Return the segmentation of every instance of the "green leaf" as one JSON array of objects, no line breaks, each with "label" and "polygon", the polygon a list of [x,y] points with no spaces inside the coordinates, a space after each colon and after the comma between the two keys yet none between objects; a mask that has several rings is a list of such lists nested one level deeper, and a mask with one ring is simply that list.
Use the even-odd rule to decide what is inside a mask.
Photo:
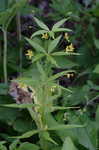
[{"label": "green leaf", "polygon": [[66,138],[63,145],[62,150],[77,150],[77,149],[73,143],[70,137],[66,137]]},{"label": "green leaf", "polygon": [[38,54],[34,56],[32,61],[33,63],[39,60],[40,59],[45,56],[44,54],[40,53],[38,53]]},{"label": "green leaf", "polygon": [[38,19],[34,17],[34,19],[38,26],[41,27],[41,28],[46,30],[49,31],[49,29],[43,22]]},{"label": "green leaf", "polygon": [[[28,77],[20,77],[12,81],[14,81],[19,83],[23,83],[29,86],[33,86],[36,82],[35,78],[34,81],[32,77],[31,79],[28,75]],[[36,76],[38,75],[36,74],[35,74]],[[35,72],[34,71],[34,73],[35,73]]]},{"label": "green leaf", "polygon": [[68,92],[73,93],[70,89],[65,87],[65,89],[63,86],[56,84],[57,87]]},{"label": "green leaf", "polygon": [[46,30],[40,30],[32,34],[31,38],[35,37],[35,36],[43,34],[47,32]]},{"label": "green leaf", "polygon": [[55,127],[51,127],[47,129],[50,130],[62,130],[67,129],[80,128],[84,127],[84,125],[80,125],[70,124],[66,125],[62,124],[64,125],[56,125]]},{"label": "green leaf", "polygon": [[28,138],[40,132],[42,130],[32,130],[30,131],[29,131],[20,136],[17,136],[11,137],[9,138],[14,138],[21,139]]},{"label": "green leaf", "polygon": [[44,70],[42,65],[38,62],[37,61],[37,66],[38,70],[42,76],[42,79],[45,80],[46,78],[46,74]]},{"label": "green leaf", "polygon": [[25,38],[29,43],[37,52],[41,52],[45,53],[45,52],[44,48],[37,43],[31,39]]},{"label": "green leaf", "polygon": [[94,73],[98,73],[99,75],[99,65],[98,63],[93,71]]},{"label": "green leaf", "polygon": [[65,68],[69,69],[75,66],[80,66],[75,62],[73,62],[73,61],[66,58],[66,56],[62,56],[61,54],[61,57],[57,56],[54,56],[54,60],[55,59],[57,63],[60,67],[65,69]]},{"label": "green leaf", "polygon": [[18,108],[25,108],[23,109],[27,108],[31,108],[35,106],[37,106],[37,104],[7,104],[1,105],[3,104],[0,105],[1,107],[5,107]]},{"label": "green leaf", "polygon": [[53,25],[52,30],[53,32],[53,30],[58,28],[65,23],[68,19],[69,18],[65,19],[61,19],[63,20],[57,22],[57,23]]},{"label": "green leaf", "polygon": [[24,143],[23,142],[17,150],[39,150],[40,149],[37,145],[27,142]]},{"label": "green leaf", "polygon": [[[6,108],[2,107],[2,109],[0,106],[0,114],[2,114],[4,115],[0,115],[0,121],[3,121],[8,124],[12,125],[14,121],[15,120],[16,120],[19,115],[19,112],[15,109],[10,108]],[[4,101],[4,98],[3,99]],[[7,101],[6,100],[6,102],[7,102]]]},{"label": "green leaf", "polygon": [[[72,130],[66,127],[66,125],[61,125],[55,120],[55,118],[52,116],[52,114],[48,113],[46,114],[45,119],[47,123],[48,127],[49,130],[52,129],[52,130],[55,130],[55,133],[57,133],[57,134],[61,138],[62,141],[64,141],[65,138],[66,138],[67,134],[67,132]],[[82,128],[77,128],[77,129],[82,129]],[[57,129],[56,131],[55,129]],[[73,128],[76,129],[76,128]],[[80,127],[82,127],[80,126]],[[62,128],[64,128],[62,129]],[[76,126],[77,127],[77,126]],[[66,128],[67,128],[67,129]]]},{"label": "green leaf", "polygon": [[51,109],[51,112],[58,110],[62,110],[73,109],[80,108],[78,107],[63,107],[57,106],[53,106],[49,109]]},{"label": "green leaf", "polygon": [[29,120],[27,117],[27,119],[24,117],[19,117],[21,118],[17,118],[13,123],[13,129],[18,132],[20,133],[24,133],[29,131],[34,129],[33,128],[33,126],[34,128],[33,123],[30,118]]},{"label": "green leaf", "polygon": [[51,64],[56,65],[54,66],[58,67],[58,65],[54,58],[49,55],[48,54],[47,58],[50,63],[51,61]]},{"label": "green leaf", "polygon": [[67,70],[69,71],[64,71],[56,74],[52,76],[47,80],[50,81],[51,81],[56,79],[62,76],[68,74],[66,73],[75,72],[74,70]]},{"label": "green leaf", "polygon": [[64,55],[68,56],[69,55],[82,55],[78,53],[76,53],[64,52],[55,52],[51,54],[55,56],[59,56],[62,55],[60,56]]},{"label": "green leaf", "polygon": [[97,136],[96,125],[95,121],[91,121],[88,117],[87,114],[84,113],[78,117],[78,112],[77,114],[74,112],[72,112],[70,116],[69,120],[72,125],[72,123],[77,124],[84,124],[86,121],[86,126],[83,128],[76,128],[72,131],[74,135],[74,136],[79,143],[80,144],[84,146],[86,148],[90,150],[96,150],[96,144]]},{"label": "green leaf", "polygon": [[57,28],[52,30],[54,31],[52,32],[72,32],[72,30],[67,28]]},{"label": "green leaf", "polygon": [[57,56],[63,56],[68,54],[65,52],[55,52],[50,55]]},{"label": "green leaf", "polygon": [[58,37],[52,41],[50,43],[48,47],[48,53],[50,53],[55,49],[61,38],[61,36]]}]

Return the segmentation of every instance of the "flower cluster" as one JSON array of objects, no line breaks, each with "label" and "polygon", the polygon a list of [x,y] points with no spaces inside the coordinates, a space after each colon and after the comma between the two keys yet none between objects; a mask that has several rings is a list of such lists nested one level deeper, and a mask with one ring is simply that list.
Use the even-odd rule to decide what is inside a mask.
[{"label": "flower cluster", "polygon": [[49,37],[47,33],[43,33],[45,34],[42,34],[42,39],[48,39]]},{"label": "flower cluster", "polygon": [[25,55],[29,57],[30,61],[31,59],[34,55],[32,51],[33,50],[27,50],[27,53]]},{"label": "flower cluster", "polygon": [[68,33],[65,33],[64,38],[68,43],[70,43],[68,46],[66,46],[65,50],[67,53],[74,52],[74,48],[75,49],[72,43],[71,44],[70,41]]},{"label": "flower cluster", "polygon": [[72,43],[66,47],[65,51],[68,52],[74,52],[74,47]]}]

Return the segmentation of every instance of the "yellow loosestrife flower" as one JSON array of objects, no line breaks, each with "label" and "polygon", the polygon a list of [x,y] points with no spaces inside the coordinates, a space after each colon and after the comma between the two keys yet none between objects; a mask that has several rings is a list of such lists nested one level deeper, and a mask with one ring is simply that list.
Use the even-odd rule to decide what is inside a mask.
[{"label": "yellow loosestrife flower", "polygon": [[74,52],[74,47],[72,43],[68,46],[67,46],[65,50],[67,51],[65,52]]},{"label": "yellow loosestrife flower", "polygon": [[33,54],[32,50],[28,50],[26,54],[25,55],[29,57],[30,60],[33,56]]},{"label": "yellow loosestrife flower", "polygon": [[72,73],[67,73],[66,76],[69,80],[70,77],[74,77],[74,74]]},{"label": "yellow loosestrife flower", "polygon": [[46,33],[42,34],[42,39],[48,39],[48,35],[49,34]]}]

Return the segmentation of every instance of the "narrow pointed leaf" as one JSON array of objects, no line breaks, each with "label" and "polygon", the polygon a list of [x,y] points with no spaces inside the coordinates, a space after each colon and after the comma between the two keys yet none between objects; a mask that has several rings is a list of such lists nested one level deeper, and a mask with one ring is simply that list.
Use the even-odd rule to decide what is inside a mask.
[{"label": "narrow pointed leaf", "polygon": [[46,74],[44,70],[42,65],[38,62],[37,61],[37,66],[38,70],[42,76],[42,80],[43,78],[45,81],[46,75]]},{"label": "narrow pointed leaf", "polygon": [[55,52],[50,55],[57,56],[63,56],[68,54],[65,52]]},{"label": "narrow pointed leaf", "polygon": [[73,109],[80,108],[78,107],[62,107],[58,106],[54,106],[52,107],[51,108],[51,112],[53,112],[57,110],[62,110]]},{"label": "narrow pointed leaf", "polygon": [[70,124],[66,125],[62,124],[64,125],[56,125],[58,126],[48,128],[48,130],[62,130],[67,129],[80,128],[84,127],[84,125],[80,125]]},{"label": "narrow pointed leaf", "polygon": [[66,52],[67,55],[77,55],[78,56],[83,54],[72,52],[73,53],[69,52]]},{"label": "narrow pointed leaf", "polygon": [[12,81],[14,81],[19,83],[23,83],[27,85],[28,86],[34,86],[32,85],[36,83],[36,80],[31,79],[33,78],[27,77],[20,77],[18,78]]},{"label": "narrow pointed leaf", "polygon": [[0,105],[1,107],[5,107],[18,108],[30,108],[38,105],[36,104],[6,104],[4,105]]},{"label": "narrow pointed leaf", "polygon": [[69,19],[67,18],[68,19],[63,19],[60,21],[59,21],[55,24],[53,26],[52,30],[53,30],[60,27],[62,25]]},{"label": "narrow pointed leaf", "polygon": [[51,42],[48,47],[48,52],[50,53],[55,49],[61,38],[61,36],[59,36],[59,37],[55,39],[52,41]]},{"label": "narrow pointed leaf", "polygon": [[45,54],[40,53],[34,56],[32,61],[33,63],[37,61],[46,55],[43,55]]},{"label": "narrow pointed leaf", "polygon": [[68,74],[66,73],[75,72],[74,70],[67,70],[69,71],[64,71],[56,74],[50,77],[48,81],[51,81],[56,79],[62,76]]},{"label": "narrow pointed leaf", "polygon": [[42,130],[32,130],[30,131],[29,131],[20,136],[15,136],[10,138],[14,138],[21,139],[28,138],[40,132]]},{"label": "narrow pointed leaf", "polygon": [[67,28],[57,28],[53,29],[53,32],[72,32],[72,30]]},{"label": "narrow pointed leaf", "polygon": [[49,29],[43,22],[38,19],[34,17],[34,19],[38,26],[41,27],[41,28],[46,30],[49,31]]},{"label": "narrow pointed leaf", "polygon": [[35,37],[35,36],[43,34],[47,32],[46,30],[40,30],[32,34],[31,38]]},{"label": "narrow pointed leaf", "polygon": [[26,38],[25,38],[29,43],[37,52],[41,52],[45,53],[45,52],[44,48],[37,43],[30,39]]},{"label": "narrow pointed leaf", "polygon": [[50,55],[57,56],[62,56],[67,55],[65,56],[72,55],[77,55],[77,56],[82,54],[76,53],[72,52],[74,53],[68,52],[55,52]]},{"label": "narrow pointed leaf", "polygon": [[63,86],[55,84],[58,85],[56,86],[63,90],[67,91],[71,93],[74,93],[68,88],[64,88]]},{"label": "narrow pointed leaf", "polygon": [[56,66],[57,67],[59,67],[57,63],[53,57],[49,56],[47,56],[48,61],[52,62],[50,63]]}]

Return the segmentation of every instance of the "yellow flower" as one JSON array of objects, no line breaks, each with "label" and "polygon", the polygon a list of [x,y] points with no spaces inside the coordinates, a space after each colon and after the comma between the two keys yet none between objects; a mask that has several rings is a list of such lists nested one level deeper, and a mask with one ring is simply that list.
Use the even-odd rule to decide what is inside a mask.
[{"label": "yellow flower", "polygon": [[71,74],[69,73],[65,75],[67,76],[65,77],[70,78],[71,76]]},{"label": "yellow flower", "polygon": [[48,35],[49,34],[46,33],[42,34],[42,39],[48,39]]},{"label": "yellow flower", "polygon": [[69,80],[70,77],[74,77],[74,74],[72,73],[67,73],[66,76]]},{"label": "yellow flower", "polygon": [[69,41],[69,37],[68,33],[65,33],[64,37],[69,43],[70,39]]},{"label": "yellow flower", "polygon": [[32,50],[28,50],[26,54],[25,55],[29,57],[30,60],[33,56],[33,54]]},{"label": "yellow flower", "polygon": [[74,52],[74,47],[72,43],[68,46],[67,46],[65,50],[67,51],[65,52]]},{"label": "yellow flower", "polygon": [[20,88],[24,90],[25,91],[27,91],[27,85],[23,83],[19,83],[18,88]]}]

